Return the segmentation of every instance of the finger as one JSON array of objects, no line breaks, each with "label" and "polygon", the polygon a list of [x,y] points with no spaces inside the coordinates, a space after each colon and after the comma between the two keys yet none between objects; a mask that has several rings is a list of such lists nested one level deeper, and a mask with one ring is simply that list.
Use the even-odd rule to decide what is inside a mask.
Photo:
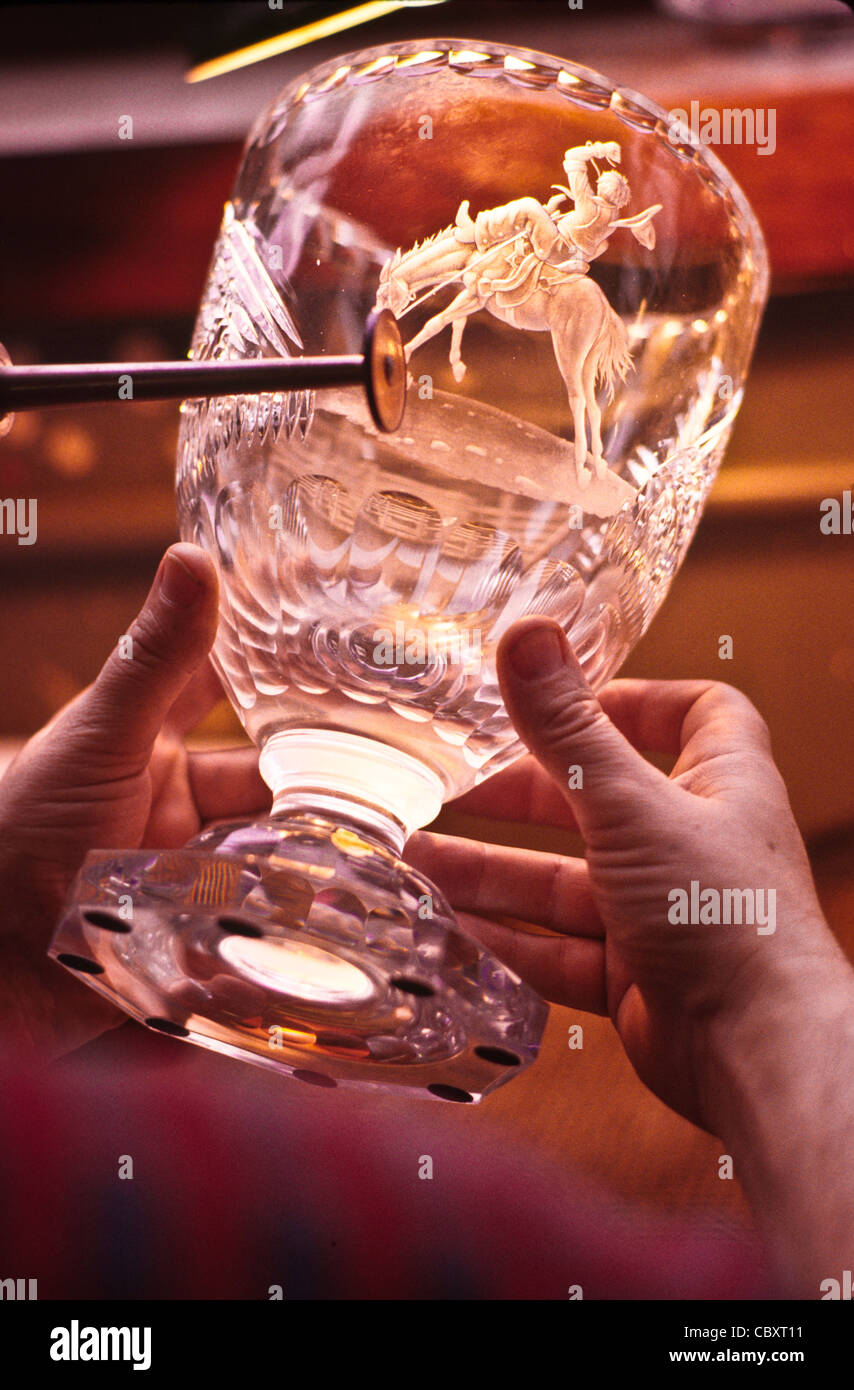
[{"label": "finger", "polygon": [[689,680],[659,681],[635,679],[618,679],[610,682],[598,695],[599,702],[606,715],[629,743],[640,753],[678,755],[685,741],[684,724],[697,702],[717,683],[709,680]]},{"label": "finger", "polygon": [[605,980],[605,947],[603,942],[566,936],[531,935],[520,929],[462,913],[459,917],[460,926],[493,953],[542,997],[551,1003],[598,1014],[607,1014]]},{"label": "finger", "polygon": [[[674,756],[680,753],[690,727],[684,721],[700,700],[717,685],[709,680],[659,681],[623,679],[610,682],[599,694],[599,703],[607,716],[638,752]],[[529,755],[453,801],[454,810],[495,819],[577,829],[574,815],[562,792],[534,758]]]},{"label": "finger", "polygon": [[571,808],[551,777],[546,773],[533,756],[528,755],[450,803],[454,810],[495,820],[578,829]]},{"label": "finger", "polygon": [[218,675],[209,658],[194,674],[180,693],[170,709],[164,723],[169,730],[177,735],[182,736],[197,726],[214,707],[226,698]]},{"label": "finger", "polygon": [[747,696],[733,687],[721,682],[713,682],[686,714],[683,729],[683,748],[673,772],[677,775],[695,768],[726,751],[733,763],[734,772],[740,775],[745,758],[755,769],[763,764],[773,770],[770,735],[767,724]]},{"label": "finger", "polygon": [[[506,708],[523,741],[564,792],[584,838],[600,829],[606,833],[644,816],[648,804],[658,802],[669,780],[642,757],[611,721],[590,688],[561,628],[553,621],[532,615],[513,624],[499,643],[497,663],[499,680]],[[672,794],[690,796],[679,788],[668,787]]]},{"label": "finger", "polygon": [[200,818],[203,822],[231,816],[254,815],[271,807],[271,792],[258,771],[258,750],[253,746],[242,748],[189,752],[187,760],[188,775],[191,792]]},{"label": "finger", "polygon": [[88,741],[116,754],[129,764],[146,759],[169,710],[210,649],[216,633],[218,611],[216,570],[210,557],[198,547],[180,543],[170,548],[164,557],[141,612],[128,631],[127,657],[116,648],[82,701],[79,712],[93,736]]},{"label": "finger", "polygon": [[419,832],[408,841],[404,857],[441,888],[455,909],[491,916],[497,914],[519,918],[558,932],[604,938],[604,928],[592,898],[587,867],[585,861],[425,832]]}]

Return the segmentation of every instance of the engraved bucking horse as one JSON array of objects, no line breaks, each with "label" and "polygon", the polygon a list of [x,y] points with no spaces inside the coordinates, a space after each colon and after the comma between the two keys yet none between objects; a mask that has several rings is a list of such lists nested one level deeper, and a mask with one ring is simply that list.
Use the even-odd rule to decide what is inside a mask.
[{"label": "engraved bucking horse", "polygon": [[647,250],[655,246],[653,219],[661,207],[659,203],[632,217],[620,218],[619,213],[631,198],[628,180],[613,168],[599,174],[594,192],[587,173],[588,162],[603,158],[616,165],[621,157],[618,142],[591,142],[565,151],[564,166],[568,186],[552,185],[559,191],[544,205],[530,196],[470,216],[468,200],[461,204],[454,223],[403,253],[399,248],[381,271],[376,308],[388,308],[399,317],[445,286],[461,283],[462,289],[450,303],[428,321],[406,346],[406,358],[449,325],[451,329],[450,363],[455,381],[461,382],[466,370],[460,349],[467,317],[483,309],[515,328],[550,332],[555,355],[566,388],[574,425],[574,461],[579,486],[589,483],[587,427],[596,478],[604,477],[608,465],[602,454],[601,413],[595,394],[599,383],[612,400],[616,378],[623,380],[632,364],[626,327],[597,284],[586,275],[590,262],[603,252],[613,231],[626,227]]}]

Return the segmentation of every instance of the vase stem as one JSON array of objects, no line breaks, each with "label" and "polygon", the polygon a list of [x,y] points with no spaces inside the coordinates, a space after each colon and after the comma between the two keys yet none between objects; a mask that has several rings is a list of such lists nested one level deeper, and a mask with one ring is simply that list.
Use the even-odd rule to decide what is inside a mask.
[{"label": "vase stem", "polygon": [[314,728],[282,731],[272,735],[262,749],[259,762],[261,774],[273,792],[273,813],[276,817],[301,813],[313,813],[366,830],[398,855],[412,832],[435,819],[446,793],[439,777],[421,762],[398,749],[360,736]]}]

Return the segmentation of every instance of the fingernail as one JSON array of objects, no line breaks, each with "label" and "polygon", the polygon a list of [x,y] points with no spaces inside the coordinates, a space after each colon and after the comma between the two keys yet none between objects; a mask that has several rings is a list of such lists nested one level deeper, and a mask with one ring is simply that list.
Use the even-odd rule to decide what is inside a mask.
[{"label": "fingernail", "polygon": [[178,556],[171,552],[166,556],[162,566],[160,580],[160,591],[165,598],[176,606],[186,608],[192,606],[201,596],[203,586]]},{"label": "fingernail", "polygon": [[544,625],[527,629],[514,641],[507,654],[507,660],[515,675],[524,681],[552,676],[566,664],[566,640],[561,630]]}]

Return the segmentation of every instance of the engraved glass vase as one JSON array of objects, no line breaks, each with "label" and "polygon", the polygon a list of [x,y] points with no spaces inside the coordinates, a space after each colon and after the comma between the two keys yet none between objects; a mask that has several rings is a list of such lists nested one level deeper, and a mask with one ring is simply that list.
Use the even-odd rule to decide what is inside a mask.
[{"label": "engraved glass vase", "polygon": [[221,617],[214,658],[226,692],[253,742],[275,803],[262,821],[209,829],[182,851],[96,852],[84,867],[51,951],[72,970],[149,1026],[321,1085],[379,1086],[456,1101],[474,1101],[533,1061],[545,1022],[545,1004],[493,956],[461,932],[443,895],[400,858],[407,837],[451,799],[505,767],[524,752],[503,708],[494,667],[499,637],[522,614],[546,613],[563,625],[595,688],[610,678],[651,621],[685,555],[738,409],[768,282],[764,241],[746,199],[714,155],[671,127],[662,109],[591,71],[538,53],[475,41],[435,40],[357,52],[319,67],[285,89],[252,130],[220,231],[193,336],[191,355],[200,359],[356,353],[373,307],[396,313],[409,356],[406,413],[396,433],[380,434],[357,387],[184,402],[176,479],[181,536],[207,549],[220,569]]}]

